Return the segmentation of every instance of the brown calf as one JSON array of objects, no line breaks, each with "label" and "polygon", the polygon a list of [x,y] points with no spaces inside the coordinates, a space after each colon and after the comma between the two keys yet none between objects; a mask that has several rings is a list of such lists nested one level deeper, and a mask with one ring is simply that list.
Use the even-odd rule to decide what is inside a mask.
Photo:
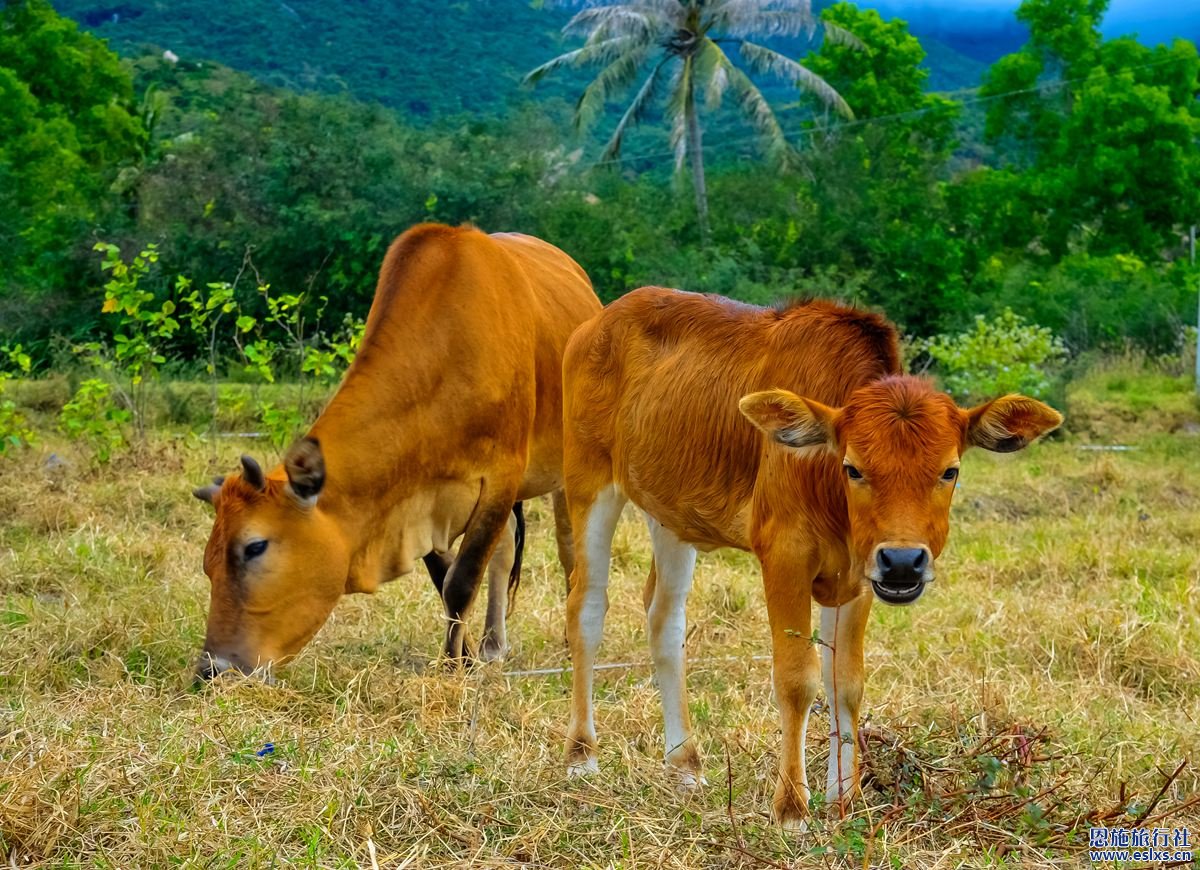
[{"label": "brown calf", "polygon": [[[808,809],[804,748],[809,711],[823,678],[832,721],[827,795],[831,801],[847,800],[858,787],[857,724],[863,688],[863,636],[873,596],[893,605],[914,602],[933,577],[933,562],[946,543],[950,507],[961,455],[970,445],[1001,452],[1017,450],[1061,423],[1060,414],[1033,399],[1010,395],[965,411],[922,380],[902,375],[896,330],[876,315],[826,302],[808,302],[777,311],[663,288],[644,288],[624,296],[578,329],[564,355],[565,488],[575,542],[575,567],[566,613],[575,680],[566,755],[570,773],[587,773],[597,768],[592,701],[593,667],[606,613],[611,538],[624,503],[631,499],[644,514],[652,537],[653,561],[645,592],[650,646],[664,710],[666,760],[688,787],[702,782],[701,762],[691,736],[684,677],[685,606],[698,550],[732,547],[753,551],[761,564],[772,640],[774,689],[782,720],[783,743],[773,809],[780,824],[801,828]],[[820,604],[820,665],[813,641],[811,599]]]},{"label": "brown calf", "polygon": [[[445,654],[456,661],[464,656],[464,620],[488,561],[493,560],[485,657],[504,653],[504,591],[514,556],[511,537],[493,561],[516,502],[562,488],[561,358],[571,331],[601,308],[585,273],[568,255],[543,241],[517,234],[486,235],[474,229],[422,224],[399,236],[385,257],[361,348],[334,397],[309,432],[287,455],[283,464],[265,475],[253,460],[244,460],[242,472],[196,494],[215,504],[216,517],[203,562],[211,581],[211,603],[199,675],[232,668],[248,672],[293,657],[323,625],[343,593],[376,591],[380,584],[411,571],[418,557],[426,560],[442,594],[448,620]],[[461,535],[461,546],[447,573],[444,555]],[[560,537],[560,552],[569,553],[570,545]]]}]

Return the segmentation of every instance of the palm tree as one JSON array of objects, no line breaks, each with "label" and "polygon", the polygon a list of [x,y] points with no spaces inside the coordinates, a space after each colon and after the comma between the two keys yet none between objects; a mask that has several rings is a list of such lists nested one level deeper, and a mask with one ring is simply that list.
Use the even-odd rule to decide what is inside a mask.
[{"label": "palm tree", "polygon": [[[847,119],[854,115],[840,95],[823,78],[778,52],[748,40],[752,36],[765,37],[813,35],[819,22],[812,14],[810,0],[609,0],[602,6],[591,0],[559,0],[560,5],[583,6],[563,28],[564,35],[585,37],[584,44],[541,65],[525,77],[531,83],[563,68],[602,67],[577,101],[574,120],[577,131],[584,131],[596,121],[609,99],[630,86],[647,66],[650,70],[619,121],[604,150],[602,160],[617,159],[628,128],[640,122],[660,91],[667,85],[666,117],[671,123],[671,143],[678,172],[690,156],[699,228],[704,239],[710,234],[697,95],[701,89],[708,109],[718,108],[727,90],[732,88],[740,106],[764,142],[768,156],[783,163],[791,150],[775,113],[747,74],[731,61],[726,47],[734,46],[751,72],[770,75],[795,85]],[[859,47],[857,38],[838,26],[822,22],[824,39]]]}]

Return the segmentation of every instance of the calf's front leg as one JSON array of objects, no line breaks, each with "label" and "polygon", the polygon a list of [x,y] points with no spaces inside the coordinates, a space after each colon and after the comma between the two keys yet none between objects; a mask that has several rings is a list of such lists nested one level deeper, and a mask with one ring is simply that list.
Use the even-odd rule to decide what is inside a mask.
[{"label": "calf's front leg", "polygon": [[782,732],[778,777],[773,803],[774,818],[784,829],[804,831],[807,826],[809,793],[805,767],[805,743],[809,714],[820,686],[820,668],[811,637],[811,588],[815,570],[805,561],[783,560],[782,564],[763,559],[764,584],[772,641],[774,690],[781,720]]},{"label": "calf's front leg", "polygon": [[864,685],[864,636],[873,596],[869,589],[862,589],[855,598],[837,607],[821,607],[820,626],[822,672],[831,723],[829,760],[826,795],[830,805],[836,804],[840,813],[844,814],[848,804],[858,793],[860,786],[858,743],[858,724]]}]

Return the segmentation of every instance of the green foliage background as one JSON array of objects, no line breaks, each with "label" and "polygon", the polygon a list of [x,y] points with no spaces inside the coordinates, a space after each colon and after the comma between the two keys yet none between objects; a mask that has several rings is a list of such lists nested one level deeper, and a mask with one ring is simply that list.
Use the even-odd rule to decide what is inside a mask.
[{"label": "green foliage background", "polygon": [[[418,220],[471,221],[486,229],[527,231],[561,245],[585,266],[605,300],[647,282],[722,293],[760,304],[805,293],[835,296],[882,308],[914,336],[960,332],[1007,309],[1063,338],[1071,352],[1133,343],[1158,353],[1178,349],[1182,325],[1194,322],[1196,276],[1187,265],[1186,227],[1200,216],[1200,60],[1190,42],[1157,47],[1099,36],[1102,0],[1027,0],[1019,14],[1032,31],[1028,44],[987,69],[981,92],[952,99],[931,92],[925,47],[898,21],[839,2],[821,14],[860,36],[863,52],[832,45],[799,48],[804,63],[839,88],[857,115],[852,123],[832,124],[796,95],[769,90],[800,153],[794,169],[782,173],[764,161],[749,127],[732,115],[705,118],[713,240],[701,246],[686,181],[675,177],[654,115],[617,166],[595,167],[596,141],[575,139],[570,129],[572,78],[532,93],[515,87],[516,78],[558,50],[563,11],[516,4],[291,3],[296,20],[278,3],[58,4],[102,33],[118,32],[122,58],[41,0],[19,0],[0,11],[0,238],[7,266],[0,275],[0,324],[7,339],[23,342],[39,367],[51,362],[64,344],[113,333],[95,301],[103,279],[93,245],[104,240],[129,255],[155,243],[161,263],[147,281],[158,302],[177,297],[176,274],[200,285],[231,281],[244,316],[266,316],[258,285],[326,302],[327,323],[366,314],[383,251],[395,235]],[[444,28],[435,45],[377,39],[369,52],[358,50],[367,32],[418,31],[432,19]],[[170,358],[207,362],[193,330],[172,338]],[[223,57],[256,75],[200,58],[214,32],[222,32]],[[183,60],[163,59],[164,46]]]}]

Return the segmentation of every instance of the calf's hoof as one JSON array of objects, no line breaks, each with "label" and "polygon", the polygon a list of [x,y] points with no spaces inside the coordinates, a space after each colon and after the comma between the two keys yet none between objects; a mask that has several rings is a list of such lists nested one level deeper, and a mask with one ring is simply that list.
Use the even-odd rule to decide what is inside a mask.
[{"label": "calf's hoof", "polygon": [[776,822],[785,832],[807,833],[809,812],[808,804],[809,796],[807,788],[798,789],[786,782],[780,781],[777,786],[773,802],[773,816]]},{"label": "calf's hoof", "polygon": [[700,773],[694,771],[677,769],[668,766],[668,770],[674,779],[675,790],[682,794],[690,794],[699,792],[708,785],[707,779]]},{"label": "calf's hoof", "polygon": [[568,778],[573,778],[588,777],[599,773],[598,760],[594,757],[589,757],[582,759],[568,762],[567,767],[567,772]]}]

